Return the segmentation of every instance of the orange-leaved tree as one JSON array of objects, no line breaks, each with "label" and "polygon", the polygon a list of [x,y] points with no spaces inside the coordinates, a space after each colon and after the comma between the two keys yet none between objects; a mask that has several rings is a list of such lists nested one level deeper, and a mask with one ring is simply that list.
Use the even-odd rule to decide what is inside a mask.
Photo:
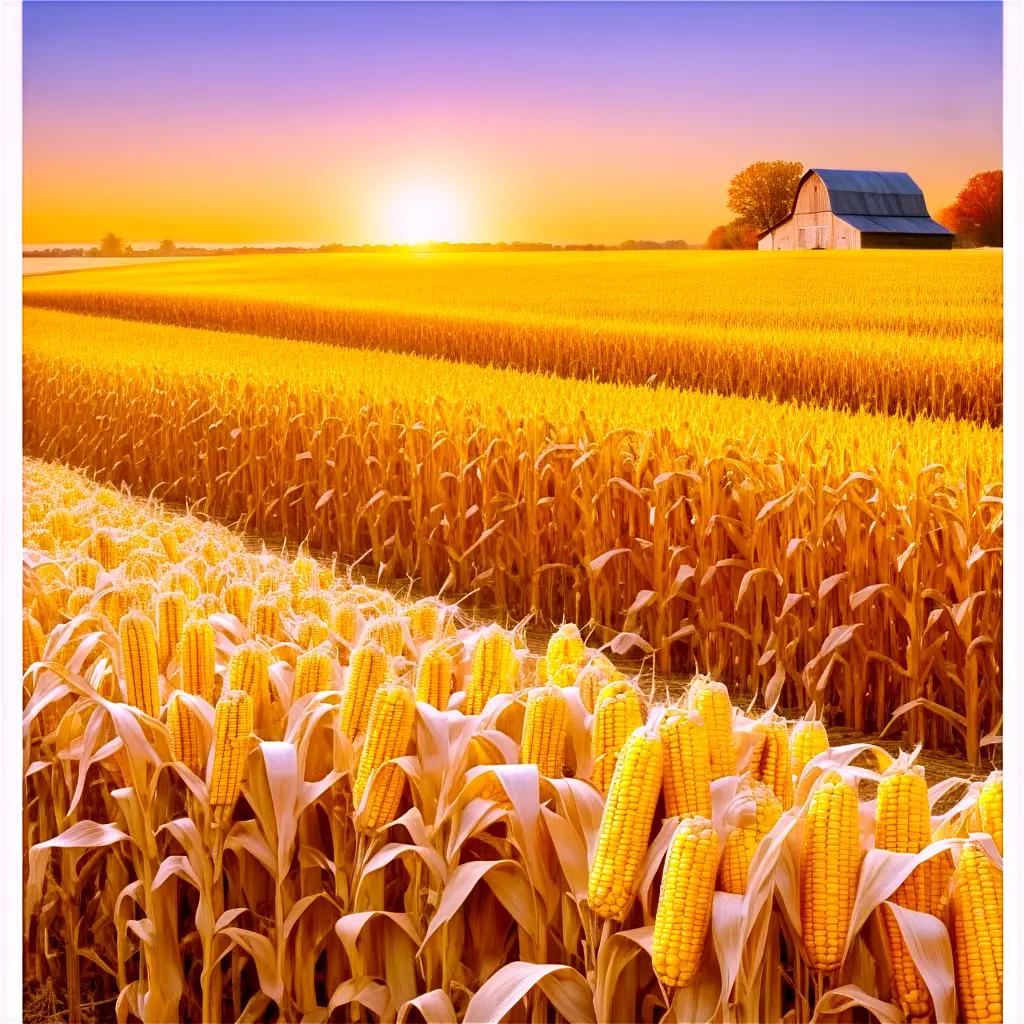
[{"label": "orange-leaved tree", "polygon": [[940,211],[936,219],[955,234],[962,243],[979,246],[1003,246],[1003,173],[1001,169],[974,174],[962,189],[952,205]]},{"label": "orange-leaved tree", "polygon": [[728,191],[728,206],[741,220],[751,224],[757,232],[764,231],[779,221],[789,213],[803,169],[801,162],[777,160],[754,162],[731,179]]}]

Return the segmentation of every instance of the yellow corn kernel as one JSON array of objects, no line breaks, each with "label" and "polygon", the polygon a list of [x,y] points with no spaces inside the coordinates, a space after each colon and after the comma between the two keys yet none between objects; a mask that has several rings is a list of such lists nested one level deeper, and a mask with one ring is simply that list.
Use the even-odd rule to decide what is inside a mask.
[{"label": "yellow corn kernel", "polygon": [[112,585],[95,595],[95,609],[108,620],[113,628],[118,628],[122,617],[129,609],[129,598],[123,587]]},{"label": "yellow corn kernel", "polygon": [[570,665],[577,668],[581,667],[586,655],[586,648],[578,627],[573,624],[562,624],[548,640],[545,657],[547,664],[548,675],[553,679],[559,669],[566,665]]},{"label": "yellow corn kernel", "polygon": [[790,756],[787,723],[777,716],[771,716],[757,723],[753,730],[755,741],[749,768],[751,778],[770,786],[783,803],[784,807],[789,807],[792,802],[792,779],[790,773]]},{"label": "yellow corn kernel", "polygon": [[361,638],[362,642],[375,641],[380,644],[389,656],[395,657],[403,653],[405,645],[403,622],[399,616],[382,616],[369,620],[366,624]]},{"label": "yellow corn kernel", "polygon": [[185,595],[188,601],[193,601],[197,599],[201,591],[198,581],[194,573],[181,567],[165,574],[162,584],[166,591],[178,591]]},{"label": "yellow corn kernel", "polygon": [[376,691],[384,681],[389,663],[388,656],[379,643],[371,641],[359,645],[352,651],[342,702],[340,729],[352,740],[366,731],[371,705]]},{"label": "yellow corn kernel", "polygon": [[251,641],[238,646],[229,660],[227,689],[244,692],[252,697],[252,709],[255,721],[262,726],[266,723],[270,711],[271,697],[269,674],[270,658],[267,648],[261,642]]},{"label": "yellow corn kernel", "polygon": [[825,725],[819,721],[803,720],[794,725],[789,739],[790,745],[790,772],[798,781],[810,759],[829,749],[829,740]]},{"label": "yellow corn kernel", "polygon": [[592,781],[602,796],[607,794],[619,754],[628,737],[643,724],[643,715],[639,695],[634,686],[626,682],[617,682],[608,685],[600,691],[595,710],[591,736],[593,763]]},{"label": "yellow corn kernel", "polygon": [[335,607],[331,615],[330,623],[332,632],[341,640],[349,644],[354,643],[360,624],[360,614],[357,606],[353,600],[342,600]]},{"label": "yellow corn kernel", "polygon": [[327,626],[320,620],[312,616],[309,616],[300,621],[296,634],[296,642],[302,650],[308,651],[321,645],[329,640],[329,631]]},{"label": "yellow corn kernel", "polygon": [[989,777],[980,790],[978,806],[982,831],[991,835],[1000,853],[1003,853],[1003,785],[1002,772],[994,771]]},{"label": "yellow corn kernel", "polygon": [[841,967],[858,882],[860,866],[860,850],[858,832],[858,802],[856,790],[835,772],[830,772],[820,782],[812,795],[806,820],[801,853],[801,914],[803,941],[808,962],[812,970],[830,972]]},{"label": "yellow corn kernel", "polygon": [[201,758],[199,726],[192,711],[180,698],[180,694],[175,693],[171,698],[167,707],[167,726],[170,737],[170,746],[173,759],[183,764],[193,772],[198,774],[202,769]]},{"label": "yellow corn kernel", "polygon": [[242,623],[248,623],[251,610],[254,600],[255,590],[251,583],[243,581],[237,581],[226,586],[223,597],[226,609],[229,614],[233,615]]},{"label": "yellow corn kernel", "polygon": [[[902,754],[886,772],[878,787],[876,809],[875,847],[879,849],[900,853],[917,854],[930,842],[931,828],[928,791],[922,769],[911,766],[907,757]],[[905,1014],[910,1020],[932,1016],[932,1002],[926,986],[911,956],[894,915],[888,907],[882,907],[881,918],[890,965],[893,993]],[[888,899],[899,905],[918,912],[930,912],[931,901],[930,882],[934,862],[928,861],[918,866]]]},{"label": "yellow corn kernel", "polygon": [[113,530],[106,528],[95,529],[85,543],[85,549],[87,556],[99,562],[107,571],[114,568],[121,562],[121,546],[118,538]]},{"label": "yellow corn kernel", "polygon": [[410,690],[400,682],[381,686],[376,690],[369,715],[366,738],[360,754],[353,791],[353,800],[357,809],[359,827],[371,831],[386,825],[397,815],[405,783],[405,775],[401,768],[389,762],[408,753],[415,719],[415,700]]},{"label": "yellow corn kernel", "polygon": [[652,962],[656,976],[667,988],[684,988],[695,978],[702,960],[711,914],[719,858],[719,839],[712,822],[704,816],[684,817],[674,832],[664,869],[652,940]]},{"label": "yellow corn kernel", "polygon": [[170,661],[176,652],[188,614],[188,599],[182,591],[160,593],[157,599],[157,616],[159,647],[159,662],[161,671],[165,671]]},{"label": "yellow corn kernel", "polygon": [[87,587],[91,590],[95,589],[99,574],[103,569],[102,565],[95,559],[87,557],[78,557],[72,564],[72,581],[76,587]]},{"label": "yellow corn kernel", "polygon": [[93,597],[93,590],[88,587],[82,586],[74,589],[68,597],[66,609],[67,613],[70,617],[75,617],[88,607]]},{"label": "yellow corn kernel", "polygon": [[298,657],[293,678],[292,698],[293,702],[311,693],[325,691],[332,688],[333,670],[333,659],[326,646],[308,650]]},{"label": "yellow corn kernel", "polygon": [[272,598],[264,598],[254,602],[250,611],[249,627],[251,634],[255,637],[261,637],[272,643],[284,641],[285,637],[280,608]]},{"label": "yellow corn kernel", "polygon": [[699,677],[690,689],[690,706],[699,713],[706,723],[709,732],[712,779],[736,774],[736,754],[733,737],[733,721],[734,709],[727,689],[722,683]]},{"label": "yellow corn kernel", "polygon": [[416,671],[416,699],[442,710],[447,708],[451,694],[454,671],[454,663],[451,655],[441,644],[435,643],[425,649],[421,655]]},{"label": "yellow corn kernel", "polygon": [[1002,933],[1003,903],[1002,874],[981,846],[969,840],[962,847],[953,879],[951,927],[957,993],[959,1005],[959,1019],[969,1024],[994,1024],[1002,1021],[1003,961],[1003,937]]},{"label": "yellow corn kernel", "polygon": [[324,623],[329,622],[331,609],[327,595],[319,592],[311,592],[300,595],[296,602],[296,611],[302,615],[314,617]]},{"label": "yellow corn kernel", "polygon": [[415,642],[420,643],[437,639],[442,621],[442,607],[435,598],[424,598],[414,603],[408,610],[407,615],[411,634]]},{"label": "yellow corn kernel", "polygon": [[473,650],[471,671],[466,690],[465,715],[480,715],[490,699],[499,694],[512,692],[518,677],[519,665],[511,635],[494,625],[483,632],[478,638]]},{"label": "yellow corn kernel", "polygon": [[702,718],[694,711],[671,709],[662,717],[659,730],[664,752],[664,773],[665,807],[667,816],[708,818],[711,814],[711,792],[710,741],[707,727]]},{"label": "yellow corn kernel", "polygon": [[566,737],[566,707],[565,698],[559,686],[547,686],[530,690],[527,700],[521,746],[521,763],[537,765],[542,776],[549,778],[562,778]]},{"label": "yellow corn kernel", "polygon": [[215,694],[215,634],[212,626],[207,620],[194,619],[185,624],[177,648],[177,657],[180,676],[179,688],[188,693],[200,696],[210,704],[214,704]]},{"label": "yellow corn kernel", "polygon": [[297,596],[311,589],[319,583],[318,565],[317,561],[307,555],[298,555],[291,564],[290,578],[289,582],[292,593]]},{"label": "yellow corn kernel", "polygon": [[151,717],[158,717],[160,712],[159,671],[156,636],[151,619],[136,612],[129,612],[121,618],[119,630],[122,664],[127,702],[138,708]]},{"label": "yellow corn kernel", "polygon": [[720,884],[722,891],[742,895],[746,892],[750,865],[759,844],[781,818],[783,811],[782,803],[770,788],[758,782],[748,782],[737,796],[737,825],[729,832],[723,845],[720,872]]},{"label": "yellow corn kernel", "polygon": [[253,726],[253,701],[248,693],[228,689],[218,701],[215,711],[213,750],[209,793],[214,825],[220,825],[229,819],[240,792],[245,775],[246,763]]},{"label": "yellow corn kernel", "polygon": [[620,922],[624,920],[633,901],[639,867],[647,850],[656,806],[660,795],[663,768],[661,740],[642,727],[631,734],[622,747],[611,782],[601,818],[595,856],[589,878],[588,901],[591,910],[600,917]]}]

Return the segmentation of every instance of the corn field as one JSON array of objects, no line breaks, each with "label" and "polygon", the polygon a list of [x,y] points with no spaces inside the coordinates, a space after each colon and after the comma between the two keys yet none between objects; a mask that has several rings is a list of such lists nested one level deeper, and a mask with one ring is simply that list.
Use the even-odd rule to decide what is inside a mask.
[{"label": "corn field", "polygon": [[[29,460],[24,465],[24,833],[26,845],[25,962],[29,989],[51,995],[71,1021],[88,1005],[119,1021],[812,1021],[1002,1020],[1002,779],[928,781],[911,751],[894,758],[870,742],[833,747],[814,707],[798,721],[735,709],[724,686],[700,675],[682,700],[668,700],[655,676],[628,677],[571,624],[555,628],[543,651],[528,650],[521,626],[475,625],[440,597],[409,601],[353,580],[303,551],[291,558],[252,548],[223,526],[97,485],[73,470]],[[165,380],[165,402],[181,398]]]},{"label": "corn field", "polygon": [[[906,745],[955,746],[977,765],[1001,725],[1002,431],[982,423],[856,413],[664,388],[635,388],[373,352],[28,309],[25,315],[25,444],[28,454],[87,467],[102,479],[216,516],[264,536],[283,536],[350,560],[366,558],[384,583],[414,577],[425,592],[463,594],[554,626],[564,620],[591,624],[599,641],[653,656],[659,671],[700,671],[762,701],[803,714],[814,704],[826,720],[862,731],[899,730]],[[156,278],[143,268],[101,273],[112,282]],[[944,338],[943,373],[968,349]]]},{"label": "corn field", "polygon": [[768,261],[747,253],[694,253],[276,256],[230,258],[27,278],[24,299],[29,306],[446,358],[452,360],[634,385],[651,382],[724,394],[812,402],[825,407],[939,417],[953,416],[998,425],[1002,417],[1002,308],[1000,252],[948,253],[777,253]]}]

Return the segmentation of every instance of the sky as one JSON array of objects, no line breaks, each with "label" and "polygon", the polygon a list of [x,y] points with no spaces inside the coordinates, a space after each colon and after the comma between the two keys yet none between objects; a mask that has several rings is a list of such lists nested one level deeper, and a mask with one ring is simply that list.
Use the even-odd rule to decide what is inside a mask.
[{"label": "sky", "polygon": [[127,239],[204,242],[383,242],[420,240],[591,242],[678,238],[701,243],[713,227],[730,219],[725,193],[731,176],[756,159],[799,160],[806,166],[905,170],[922,186],[932,214],[951,202],[971,173],[1001,166],[1001,6],[997,3],[731,3],[59,3],[28,0],[24,5],[24,242],[95,242],[110,229]]}]

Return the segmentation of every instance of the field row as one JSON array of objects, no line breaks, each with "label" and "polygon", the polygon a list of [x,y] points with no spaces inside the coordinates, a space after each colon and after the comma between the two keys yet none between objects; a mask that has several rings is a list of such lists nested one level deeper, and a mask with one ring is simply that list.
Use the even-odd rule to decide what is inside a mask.
[{"label": "field row", "polygon": [[910,754],[895,759],[871,743],[831,748],[823,723],[739,713],[721,683],[698,677],[679,705],[659,704],[564,624],[538,656],[526,650],[519,632],[462,626],[456,609],[433,597],[409,604],[349,580],[303,553],[293,560],[249,551],[229,530],[97,487],[70,470],[29,461],[25,464],[24,689],[26,910],[25,969],[29,989],[63,994],[55,1012],[77,1021],[88,1006],[115,1004],[117,1019],[326,1021],[339,1011],[356,1019],[463,1021],[531,1020],[810,1021],[864,1006],[879,1020],[1002,1020],[1002,778],[929,782]]},{"label": "field row", "polygon": [[700,669],[789,708],[823,707],[834,720],[859,730],[881,730],[896,715],[908,741],[958,745],[975,764],[1001,716],[1002,431],[959,421],[905,420],[658,389],[634,389],[314,345],[28,310],[25,321],[25,443],[28,453],[87,467],[109,481],[196,507],[265,536],[285,536],[352,559],[367,555],[383,581],[414,577],[426,591],[475,592],[478,600],[547,622],[592,621],[601,639],[655,653],[658,668]]},{"label": "field row", "polygon": [[997,424],[1002,420],[1001,257],[996,253],[775,253],[769,260],[742,253],[515,254],[483,256],[306,256],[226,258],[26,279],[24,300],[29,306],[440,357],[453,360],[635,385],[653,382],[723,394],[800,400],[842,409],[950,416]]}]

